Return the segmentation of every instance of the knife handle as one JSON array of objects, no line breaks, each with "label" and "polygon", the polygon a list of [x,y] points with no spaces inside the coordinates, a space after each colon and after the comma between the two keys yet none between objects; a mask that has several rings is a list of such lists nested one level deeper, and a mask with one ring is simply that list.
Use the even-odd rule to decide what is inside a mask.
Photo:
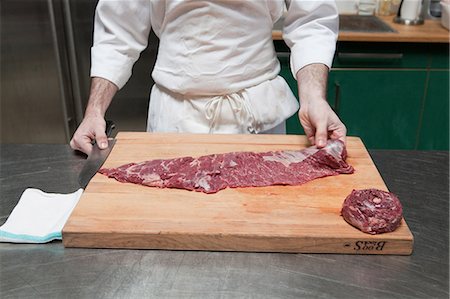
[{"label": "knife handle", "polygon": [[105,132],[108,138],[109,137],[110,137],[112,132],[115,128],[115,124],[114,122],[110,120],[106,120],[106,128]]}]

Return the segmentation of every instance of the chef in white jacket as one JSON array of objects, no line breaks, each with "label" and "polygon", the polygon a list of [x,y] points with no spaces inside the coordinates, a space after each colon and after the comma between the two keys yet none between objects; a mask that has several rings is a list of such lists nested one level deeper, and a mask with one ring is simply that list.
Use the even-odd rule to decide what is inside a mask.
[{"label": "chef in white jacket", "polygon": [[[104,115],[116,92],[125,85],[131,75],[133,65],[147,45],[149,32],[152,28],[160,40],[158,55],[152,75],[155,83],[151,89],[147,131],[163,132],[220,133],[283,133],[285,120],[298,111],[300,121],[311,143],[323,148],[328,138],[345,140],[346,128],[326,102],[326,87],[328,74],[334,54],[338,29],[338,13],[333,0],[219,0],[212,1],[148,0],[100,0],[96,9],[91,71],[92,78],[90,96],[84,118],[74,135],[70,143],[73,148],[89,154],[92,148],[91,141],[95,139],[100,148],[107,148]],[[278,75],[280,68],[272,41],[272,26],[284,13],[286,7],[283,37],[291,51],[290,66],[299,88],[300,110],[296,99],[284,79]]]}]

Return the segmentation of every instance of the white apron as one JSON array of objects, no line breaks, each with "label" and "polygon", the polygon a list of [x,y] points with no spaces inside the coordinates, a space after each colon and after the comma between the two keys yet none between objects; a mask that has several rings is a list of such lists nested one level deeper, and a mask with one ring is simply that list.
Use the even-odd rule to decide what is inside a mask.
[{"label": "white apron", "polygon": [[[265,81],[258,85],[229,94],[213,96],[198,96],[177,94],[155,84],[152,89],[148,115],[147,131],[156,132],[180,132],[203,133],[229,133],[242,134],[266,132],[280,125],[284,126],[285,119],[295,113],[298,109],[298,102],[285,81],[282,77],[278,76],[274,79]],[[283,127],[269,133],[284,133]]]}]

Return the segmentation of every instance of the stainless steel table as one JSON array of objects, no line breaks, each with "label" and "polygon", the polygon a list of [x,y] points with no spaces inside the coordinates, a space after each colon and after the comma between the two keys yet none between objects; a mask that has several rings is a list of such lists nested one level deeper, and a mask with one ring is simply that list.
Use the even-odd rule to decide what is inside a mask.
[{"label": "stainless steel table", "polygon": [[[149,298],[153,297],[198,298],[449,298],[449,152],[383,151],[371,151],[372,156],[390,190],[399,195],[404,207],[404,215],[415,237],[414,253],[410,256],[366,256],[323,254],[297,254],[134,250],[65,249],[60,241],[40,245],[14,244],[0,244],[0,298],[41,298]],[[77,176],[84,162],[84,157],[74,154],[67,145],[1,145],[1,175],[0,224],[4,223],[26,187],[35,187],[50,192],[71,192],[77,189]]]}]

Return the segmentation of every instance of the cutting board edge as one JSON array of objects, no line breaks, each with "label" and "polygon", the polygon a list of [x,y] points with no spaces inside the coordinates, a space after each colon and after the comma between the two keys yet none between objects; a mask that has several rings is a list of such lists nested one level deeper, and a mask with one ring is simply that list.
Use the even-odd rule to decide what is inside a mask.
[{"label": "cutting board edge", "polygon": [[66,248],[105,248],[128,249],[171,250],[217,251],[258,252],[303,253],[330,253],[366,255],[411,255],[413,251],[414,238],[410,238],[385,240],[381,239],[374,240],[369,237],[356,238],[352,237],[342,238],[285,237],[261,236],[214,235],[164,234],[139,234],[97,233],[72,233],[63,231],[63,243]]},{"label": "cutting board edge", "polygon": [[[81,233],[79,231],[87,228],[85,222],[81,225],[69,219],[66,223],[62,230],[62,235],[79,234],[84,234],[88,235],[95,234],[103,235],[114,234],[120,234],[125,236],[130,235],[165,235],[169,236],[188,235],[201,238],[209,236],[221,236],[226,237],[231,236],[243,238],[248,237],[253,238],[262,236],[254,232],[250,232],[238,229],[234,226],[228,224],[227,229],[217,230],[212,233],[207,231],[191,230],[161,230],[162,227],[144,230],[131,229],[111,230],[110,226],[104,226],[103,230],[90,231],[86,230]],[[395,240],[404,240],[413,241],[414,237],[403,217],[401,224],[394,232],[378,234],[367,234],[350,225],[342,219],[341,223],[345,228],[339,226],[340,235],[336,237],[336,231],[331,231],[327,232],[323,226],[316,228],[321,231],[321,238],[328,239],[369,239],[373,241],[386,240],[392,241]],[[317,237],[317,233],[312,230],[306,230],[300,229],[294,230],[287,225],[279,231],[269,231],[265,230],[266,235],[263,237],[272,238],[286,238],[284,239],[297,238],[312,239]],[[154,227],[154,223],[147,224]],[[259,223],[254,223],[254,225],[259,226]]]}]

